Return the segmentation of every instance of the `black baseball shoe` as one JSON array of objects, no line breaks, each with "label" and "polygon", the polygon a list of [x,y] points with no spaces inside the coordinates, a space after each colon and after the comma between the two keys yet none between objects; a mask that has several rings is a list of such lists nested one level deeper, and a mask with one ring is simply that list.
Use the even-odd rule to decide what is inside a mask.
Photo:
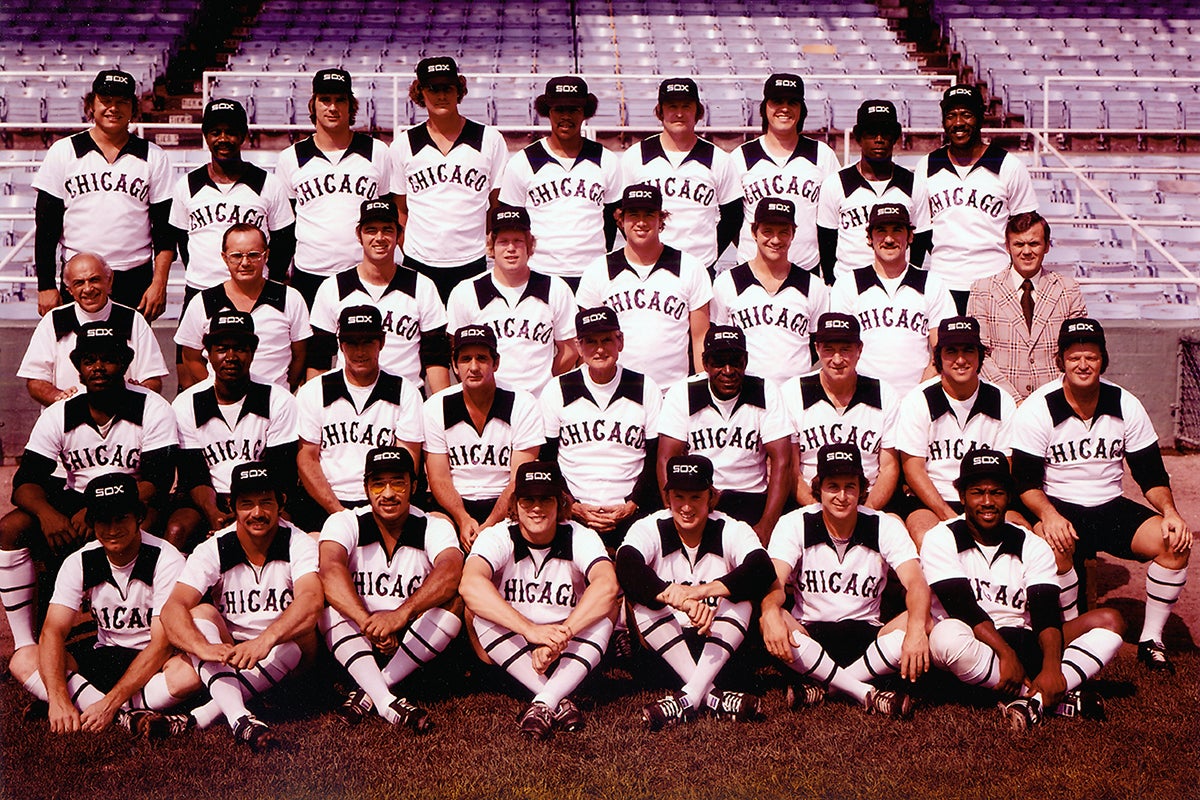
[{"label": "black baseball shoe", "polygon": [[658,731],[666,727],[693,721],[696,716],[696,710],[681,692],[675,692],[643,707],[642,717],[643,721],[652,732]]},{"label": "black baseball shoe", "polygon": [[1041,702],[1034,698],[1021,697],[1006,703],[999,703],[999,708],[1003,719],[1014,733],[1024,733],[1040,724],[1043,718]]},{"label": "black baseball shoe", "polygon": [[1137,657],[1139,662],[1143,663],[1150,671],[1159,672],[1175,673],[1175,668],[1168,656],[1164,645],[1160,642],[1152,640],[1147,640],[1139,643]]},{"label": "black baseball shoe", "polygon": [[1083,719],[1103,721],[1107,718],[1102,697],[1093,690],[1083,687],[1064,693],[1063,698],[1054,709],[1054,714],[1063,718]]},{"label": "black baseball shoe", "polygon": [[911,718],[914,704],[912,697],[902,690],[889,690],[875,689],[867,697],[867,707],[869,712],[890,717],[894,719],[905,720]]},{"label": "black baseball shoe", "polygon": [[273,748],[282,747],[282,741],[272,733],[267,725],[251,714],[247,714],[238,720],[234,728],[233,734],[236,741],[246,743],[250,748],[251,752],[257,754]]},{"label": "black baseball shoe", "polygon": [[163,739],[168,737],[170,725],[164,715],[154,711],[141,709],[119,709],[114,717],[114,722],[120,727],[133,735],[134,739]]},{"label": "black baseball shoe", "polygon": [[805,683],[789,684],[785,694],[785,703],[787,708],[794,711],[806,707],[813,707],[821,705],[824,701],[828,693],[826,688],[817,684]]},{"label": "black baseball shoe", "polygon": [[547,705],[541,702],[532,702],[518,719],[518,727],[521,734],[526,738],[544,740],[550,736],[554,722],[553,714]]},{"label": "black baseball shoe", "polygon": [[584,716],[575,703],[568,698],[564,698],[553,712],[554,725],[567,732],[574,732],[584,729]]},{"label": "black baseball shoe", "polygon": [[397,724],[410,728],[414,733],[423,734],[431,730],[433,726],[433,722],[426,710],[411,703],[405,698],[399,697],[388,706],[398,717]]},{"label": "black baseball shoe", "polygon": [[368,694],[363,689],[353,689],[347,696],[346,700],[336,710],[337,717],[348,726],[352,727],[364,721],[370,714],[373,709],[373,702]]},{"label": "black baseball shoe", "polygon": [[751,694],[738,691],[713,690],[712,694],[717,702],[715,706],[709,706],[709,710],[715,718],[742,722],[746,722],[756,720],[762,717],[759,698]]}]

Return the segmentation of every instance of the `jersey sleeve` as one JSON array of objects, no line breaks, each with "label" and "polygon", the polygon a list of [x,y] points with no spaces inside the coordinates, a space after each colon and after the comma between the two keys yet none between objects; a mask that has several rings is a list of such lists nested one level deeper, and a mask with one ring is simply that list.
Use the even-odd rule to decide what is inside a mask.
[{"label": "jersey sleeve", "polygon": [[1029,172],[1025,165],[1014,155],[1008,154],[1005,159],[1005,165],[1007,174],[1005,181],[1008,198],[1009,215],[1014,216],[1021,213],[1035,211],[1038,207],[1038,202],[1032,180]]},{"label": "jersey sleeve", "polygon": [[901,413],[901,398],[893,388],[885,382],[881,381],[880,384],[884,418],[880,439],[880,448],[897,448],[896,435]]},{"label": "jersey sleeve", "polygon": [[1011,458],[1012,452],[1012,426],[1017,407],[1015,401],[1011,395],[1002,388],[996,387],[1000,390],[1001,418],[993,448]]},{"label": "jersey sleeve", "polygon": [[64,404],[68,401],[64,399],[56,402],[42,411],[35,422],[25,447],[27,451],[41,455],[59,464],[63,445],[64,415]]},{"label": "jersey sleeve", "polygon": [[174,411],[169,403],[156,393],[146,390],[145,409],[142,429],[141,452],[145,453],[179,445],[177,420]]},{"label": "jersey sleeve", "polygon": [[134,314],[133,320],[131,346],[135,353],[126,378],[140,382],[150,378],[165,377],[169,373],[157,340],[150,326],[141,314]]},{"label": "jersey sleeve", "polygon": [[902,399],[894,431],[895,448],[908,455],[924,459],[928,457],[930,420],[928,404],[923,389],[936,381],[940,386],[940,379],[936,379],[919,385]]},{"label": "jersey sleeve", "polygon": [[894,570],[908,561],[918,559],[918,554],[914,543],[903,523],[888,514],[879,513],[880,534],[879,541],[881,554],[890,567]]},{"label": "jersey sleeve", "polygon": [[179,393],[171,404],[176,420],[179,444],[182,449],[195,450],[202,449],[204,444],[199,437],[192,410],[194,392],[190,389]]},{"label": "jersey sleeve", "polygon": [[337,280],[331,278],[322,282],[316,292],[310,312],[310,326],[332,334],[337,334],[337,319],[339,311]]},{"label": "jersey sleeve", "polygon": [[65,607],[74,611],[81,611],[83,603],[83,590],[82,549],[75,551],[69,555],[60,568],[54,584],[54,590],[50,600],[51,604]]},{"label": "jersey sleeve", "polygon": [[279,180],[289,201],[297,199],[295,188],[295,176],[298,166],[294,144],[281,152],[277,160],[273,173]]},{"label": "jersey sleeve", "polygon": [[589,528],[577,523],[572,523],[572,556],[574,564],[586,578],[592,567],[596,564],[602,562],[612,562],[599,535]]},{"label": "jersey sleeve", "polygon": [[607,148],[602,148],[601,165],[605,183],[605,194],[604,203],[609,204],[620,201],[623,189],[621,171],[617,155]]},{"label": "jersey sleeve", "polygon": [[203,350],[203,338],[208,321],[205,315],[202,294],[196,294],[189,301],[181,317],[174,339],[176,344],[198,350]]},{"label": "jersey sleeve", "polygon": [[61,200],[66,200],[64,184],[68,160],[71,156],[72,146],[68,137],[55,142],[48,150],[31,184],[34,189],[45,192],[50,195]]},{"label": "jersey sleeve", "polygon": [[291,287],[287,287],[285,297],[285,306],[289,324],[290,341],[294,343],[308,339],[313,335],[307,305],[300,293]]},{"label": "jersey sleeve", "polygon": [[396,135],[389,149],[390,175],[389,184],[390,192],[397,196],[407,196],[407,163],[408,157],[407,136],[402,133]]},{"label": "jersey sleeve", "polygon": [[553,337],[555,341],[562,341],[575,339],[577,334],[575,324],[577,309],[574,298],[567,284],[560,277],[551,277],[551,290],[550,295],[554,332]]},{"label": "jersey sleeve", "polygon": [[928,184],[920,175],[924,173],[914,173],[914,178],[912,200],[912,216],[911,221],[916,233],[924,233],[932,230],[932,224],[929,206]]},{"label": "jersey sleeve", "polygon": [[357,515],[354,509],[344,509],[329,516],[320,530],[319,543],[330,542],[341,546],[348,554],[352,553],[357,545],[358,537]]},{"label": "jersey sleeve", "polygon": [[189,230],[189,216],[188,207],[191,194],[188,173],[185,173],[175,182],[171,200],[171,205],[168,224],[185,232]]},{"label": "jersey sleeve", "polygon": [[657,438],[659,434],[659,422],[663,399],[663,394],[661,389],[653,379],[648,376],[644,376],[644,396],[643,405],[646,415],[645,434],[647,439]]},{"label": "jersey sleeve", "polygon": [[629,547],[639,553],[644,563],[656,572],[661,551],[661,540],[658,534],[657,521],[659,513],[640,519],[631,526],[618,549]]},{"label": "jersey sleeve", "polygon": [[461,551],[458,538],[454,528],[448,521],[439,517],[428,516],[425,543],[425,550],[431,562],[435,560],[442,553],[448,550]]},{"label": "jersey sleeve", "polygon": [[840,203],[842,199],[840,190],[841,180],[840,174],[835,172],[825,178],[821,186],[816,216],[816,223],[818,227],[834,230],[838,230],[840,226]]},{"label": "jersey sleeve", "polygon": [[577,305],[582,309],[599,307],[604,304],[603,289],[604,283],[607,277],[607,263],[605,257],[600,257],[585,267],[578,288],[575,293]]},{"label": "jersey sleeve", "polygon": [[295,398],[280,386],[272,385],[270,396],[270,417],[265,443],[265,447],[274,447],[285,444],[295,443],[298,438],[298,417],[297,402]]},{"label": "jersey sleeve", "polygon": [[404,442],[425,442],[425,429],[422,411],[423,405],[419,393],[410,381],[405,380],[402,385],[394,430],[396,440]]},{"label": "jersey sleeve", "polygon": [[268,174],[265,182],[262,196],[267,216],[268,231],[277,231],[295,223],[295,215],[288,197],[287,191],[282,182],[274,175]]},{"label": "jersey sleeve", "polygon": [[424,402],[422,409],[422,415],[424,434],[424,448],[426,452],[438,454],[448,454],[445,426],[442,412],[444,400],[444,394],[439,392]]},{"label": "jersey sleeve", "polygon": [[967,579],[968,577],[960,561],[953,534],[943,522],[926,533],[920,552],[920,561],[927,583],[932,586],[942,581],[954,579]]},{"label": "jersey sleeve", "polygon": [[1012,419],[1010,443],[1013,451],[1020,451],[1044,460],[1047,455],[1051,431],[1045,408],[1044,394],[1036,392],[1017,407]]},{"label": "jersey sleeve", "polygon": [[321,439],[322,413],[322,378],[318,376],[300,387],[296,394],[297,416],[297,434],[299,438],[311,443],[320,445]]},{"label": "jersey sleeve", "polygon": [[688,389],[690,381],[685,380],[671,387],[663,398],[657,419],[657,430],[659,435],[687,442],[689,427],[688,400]]},{"label": "jersey sleeve", "polygon": [[764,380],[766,405],[765,412],[761,426],[761,439],[765,444],[776,440],[790,438],[791,430],[778,386],[774,381]]},{"label": "jersey sleeve", "polygon": [[1027,588],[1037,585],[1045,585],[1055,588],[1059,588],[1055,558],[1053,552],[1048,543],[1030,532],[1025,531],[1025,542],[1022,559],[1025,569],[1025,583]]},{"label": "jersey sleeve", "polygon": [[836,173],[841,169],[841,164],[834,150],[828,145],[823,142],[818,142],[818,167],[820,170],[823,178]]},{"label": "jersey sleeve", "polygon": [[202,595],[218,581],[221,575],[217,543],[219,535],[215,535],[198,545],[188,558],[176,582],[191,587]]},{"label": "jersey sleeve", "polygon": [[929,273],[927,277],[926,291],[928,306],[927,316],[930,330],[934,332],[943,320],[957,315],[957,308],[948,289],[938,276]]},{"label": "jersey sleeve", "polygon": [[150,162],[149,183],[149,204],[154,204],[171,200],[175,186],[171,164],[165,152],[155,144],[150,143],[148,157]]},{"label": "jersey sleeve", "polygon": [[801,562],[803,554],[803,509],[790,512],[781,517],[773,531],[767,548],[769,556],[774,560],[780,561],[789,565],[793,572]]},{"label": "jersey sleeve", "polygon": [[563,409],[563,400],[560,382],[556,377],[550,381],[543,391],[539,399],[541,407],[543,424],[543,430],[546,440],[553,440],[558,438],[561,428]]},{"label": "jersey sleeve", "polygon": [[177,549],[165,541],[160,540],[155,544],[160,548],[160,552],[153,580],[153,610],[155,615],[159,614],[166,603],[185,565],[185,558]]},{"label": "jersey sleeve", "polygon": [[453,334],[453,332],[473,321],[471,315],[471,303],[467,293],[473,291],[473,282],[466,281],[458,284],[451,291],[446,304],[445,315],[448,333]]},{"label": "jersey sleeve", "polygon": [[747,523],[731,518],[727,518],[725,529],[725,542],[731,545],[726,559],[729,569],[733,569],[743,564],[752,552],[759,550],[766,552],[754,531]]},{"label": "jersey sleeve", "polygon": [[691,262],[691,269],[689,270],[687,290],[688,304],[689,311],[695,311],[709,303],[713,295],[713,286],[707,271],[701,264],[685,254],[681,258],[686,262]]},{"label": "jersey sleeve", "polygon": [[47,314],[38,321],[17,371],[17,376],[27,380],[31,379],[44,380],[54,384],[56,379],[55,364],[56,340],[54,334],[52,314]]},{"label": "jersey sleeve", "polygon": [[1154,429],[1153,424],[1140,400],[1127,390],[1121,389],[1121,403],[1125,420],[1125,452],[1135,452],[1157,444],[1158,437]]},{"label": "jersey sleeve", "polygon": [[371,163],[379,173],[376,198],[388,196],[391,192],[393,167],[389,145],[376,138],[371,137],[372,149]]},{"label": "jersey sleeve", "polygon": [[526,194],[530,176],[527,156],[522,152],[514,155],[509,159],[500,181],[500,187],[499,202],[508,205],[523,207],[527,204]]},{"label": "jersey sleeve", "polygon": [[710,325],[729,325],[730,316],[727,298],[733,294],[733,286],[728,270],[719,274],[713,283],[713,294],[709,307]]},{"label": "jersey sleeve", "polygon": [[[291,533],[289,544],[290,566],[291,576],[293,584],[301,577],[308,574],[319,574],[319,550],[317,541],[306,533],[296,528],[290,528]],[[281,535],[285,529],[281,526],[276,535]]]},{"label": "jersey sleeve", "polygon": [[448,319],[447,308],[442,302],[435,285],[426,275],[418,274],[416,285],[416,299],[420,316],[419,327],[422,332],[430,331],[448,325]]},{"label": "jersey sleeve", "polygon": [[545,443],[545,437],[540,407],[532,395],[525,391],[517,390],[514,404],[512,426],[512,450],[523,450],[539,447]]},{"label": "jersey sleeve", "polygon": [[829,295],[829,312],[855,315],[855,307],[857,294],[855,280],[853,274],[849,273],[836,278]]},{"label": "jersey sleeve", "polygon": [[485,138],[489,144],[489,158],[488,181],[489,192],[500,188],[509,158],[507,145],[502,133],[494,127],[488,126],[485,129]]},{"label": "jersey sleeve", "polygon": [[714,147],[713,170],[716,187],[718,205],[723,205],[740,200],[743,197],[738,173],[731,156],[725,151],[719,147]]},{"label": "jersey sleeve", "polygon": [[479,558],[489,565],[494,577],[512,562],[513,548],[511,537],[508,532],[507,523],[502,523],[492,526],[480,532],[467,557],[469,559]]}]

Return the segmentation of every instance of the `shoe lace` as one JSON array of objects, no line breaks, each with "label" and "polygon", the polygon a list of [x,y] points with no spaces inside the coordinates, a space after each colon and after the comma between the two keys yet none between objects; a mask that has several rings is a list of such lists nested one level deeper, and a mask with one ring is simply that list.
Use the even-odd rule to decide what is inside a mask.
[{"label": "shoe lace", "polygon": [[657,704],[664,716],[668,718],[673,718],[682,717],[684,713],[684,708],[679,699],[673,696],[668,696],[659,700]]},{"label": "shoe lace", "polygon": [[1145,653],[1147,658],[1152,661],[1159,663],[1167,663],[1166,649],[1156,642],[1152,642],[1145,647]]},{"label": "shoe lace", "polygon": [[738,692],[725,692],[721,699],[719,707],[721,711],[731,714],[736,714],[741,712],[745,705],[745,696]]}]

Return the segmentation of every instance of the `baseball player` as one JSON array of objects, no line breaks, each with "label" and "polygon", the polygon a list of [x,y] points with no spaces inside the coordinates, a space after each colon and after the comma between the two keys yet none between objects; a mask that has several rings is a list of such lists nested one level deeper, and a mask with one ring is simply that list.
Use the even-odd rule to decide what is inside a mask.
[{"label": "baseball player", "polygon": [[664,390],[699,369],[703,338],[709,326],[709,302],[712,297],[712,284],[702,263],[674,248],[663,244],[659,238],[670,214],[664,212],[662,192],[650,183],[625,187],[616,218],[626,239],[625,246],[589,264],[575,295],[580,307],[609,306],[616,311],[628,336],[627,365],[650,376]]},{"label": "baseball player", "polygon": [[[71,359],[78,369],[85,391],[55,403],[44,410],[35,423],[12,483],[14,509],[0,519],[0,601],[5,607],[16,650],[33,643],[36,577],[32,551],[49,564],[60,564],[62,556],[91,535],[83,502],[83,490],[93,478],[118,471],[137,476],[139,497],[150,506],[167,496],[175,476],[173,457],[178,441],[173,411],[165,399],[145,388],[127,385],[123,377],[133,356],[123,334],[109,323],[88,323],[80,328]],[[63,477],[54,477],[60,467]]]},{"label": "baseball player", "polygon": [[777,386],[760,377],[746,374],[747,352],[745,335],[739,328],[713,325],[705,335],[703,355],[704,373],[674,385],[665,395],[659,417],[658,475],[664,494],[669,460],[685,453],[705,456],[714,466],[714,489],[720,493],[715,509],[750,525],[761,542],[767,543],[791,491],[792,481],[790,429]]},{"label": "baseball player", "polygon": [[617,231],[613,213],[622,194],[619,157],[594,140],[583,137],[582,124],[596,113],[597,99],[581,77],[561,76],[548,80],[544,93],[535,99],[537,115],[550,118],[550,133],[513,156],[504,171],[499,201],[510,206],[526,208],[530,214],[533,234],[540,247],[530,258],[530,268],[540,273],[564,278],[575,291],[585,267],[613,247]]},{"label": "baseball player", "polygon": [[984,144],[981,134],[985,110],[980,90],[976,86],[956,85],[946,90],[941,101],[942,123],[948,144],[922,157],[915,171],[918,183],[924,183],[933,235],[928,270],[942,280],[952,293],[959,314],[965,314],[971,283],[1005,269],[1009,262],[1005,246],[1005,227],[1009,218],[1020,213],[1037,210],[1037,200],[1028,170],[1020,160],[996,144]]},{"label": "baseball player", "polygon": [[741,228],[743,211],[740,188],[729,154],[711,142],[698,137],[694,129],[705,113],[696,84],[691,78],[669,78],[660,83],[655,114],[664,130],[632,145],[622,156],[622,186],[651,183],[663,192],[664,208],[673,218],[661,237],[665,243],[697,259],[711,271],[726,247],[736,239]]},{"label": "baseball player", "polygon": [[449,328],[456,330],[467,325],[482,324],[494,329],[505,368],[497,371],[497,384],[505,388],[525,390],[537,397],[552,378],[572,368],[576,362],[574,317],[576,312],[574,297],[568,285],[560,278],[531,272],[528,261],[535,249],[530,216],[525,209],[499,205],[489,212],[488,252],[494,259],[493,270],[469,282],[461,283],[451,292],[447,310]]},{"label": "baseball player", "polygon": [[304,376],[306,342],[312,335],[307,306],[297,289],[265,278],[262,267],[268,256],[267,236],[251,223],[237,223],[226,230],[222,243],[222,256],[227,266],[228,279],[199,293],[187,304],[174,339],[182,349],[181,387],[186,388],[207,378],[211,372],[203,348],[203,340],[214,316],[223,309],[244,311],[252,315],[263,346],[256,354],[252,375],[256,381],[275,384],[294,389]]},{"label": "baseball player", "polygon": [[310,320],[315,332],[307,350],[309,380],[338,364],[336,330],[339,312],[350,306],[371,305],[381,310],[386,338],[379,362],[383,370],[406,379],[419,388],[428,380],[431,391],[438,391],[449,386],[449,355],[445,308],[432,279],[396,262],[396,253],[401,233],[397,208],[390,199],[365,200],[361,206],[356,235],[360,243],[362,261],[355,267],[344,271],[322,284],[313,303]]},{"label": "baseball player", "polygon": [[1096,609],[1063,622],[1053,553],[1046,543],[1022,527],[1005,522],[1005,511],[1015,491],[1006,456],[997,450],[979,449],[965,455],[955,482],[965,513],[928,531],[921,549],[922,567],[935,596],[934,615],[939,620],[930,633],[930,646],[939,665],[967,683],[998,690],[1008,701],[1000,704],[1005,721],[1018,733],[1040,722],[1045,710],[1073,716],[1104,718],[1099,697],[1082,685],[1114,657],[1122,643],[1125,623],[1115,609]]},{"label": "baseball player", "polygon": [[937,327],[943,319],[956,313],[949,294],[937,276],[908,264],[908,250],[913,230],[907,208],[901,203],[878,204],[871,210],[867,230],[875,255],[873,263],[837,279],[830,293],[830,310],[856,316],[861,324],[864,348],[861,369],[865,373],[884,380],[902,397],[914,388],[918,383],[935,375],[931,357],[936,344]]},{"label": "baseball player", "polygon": [[54,309],[39,320],[16,375],[25,379],[28,392],[35,401],[44,406],[73,395],[82,389],[77,369],[70,359],[80,326],[92,322],[110,322],[124,333],[134,356],[126,375],[126,381],[160,393],[167,369],[156,339],[145,318],[130,307],[111,302],[112,271],[99,255],[80,253],[71,258],[64,267],[63,282],[75,301]]},{"label": "baseball player", "polygon": [[410,504],[417,477],[413,456],[403,447],[373,448],[365,458],[364,484],[370,505],[333,514],[322,528],[319,542],[321,578],[328,605],[321,614],[320,629],[332,654],[347,670],[358,686],[337,712],[348,725],[357,724],[374,710],[384,719],[423,734],[433,725],[427,712],[392,692],[398,683],[445,650],[462,629],[456,591],[463,572],[463,557],[453,527],[444,519],[427,515]]},{"label": "baseball player", "polygon": [[818,501],[810,489],[816,474],[819,447],[834,443],[848,443],[858,446],[870,490],[862,504],[874,510],[884,509],[898,484],[900,468],[894,437],[900,400],[890,386],[876,378],[858,373],[857,368],[863,348],[858,319],[845,314],[827,313],[820,316],[812,334],[820,366],[818,372],[789,379],[781,388],[780,392],[793,434],[796,471],[796,498],[802,507]]},{"label": "baseball player", "polygon": [[455,522],[464,550],[469,551],[479,531],[502,521],[509,512],[514,476],[519,465],[536,459],[545,440],[540,410],[535,399],[528,392],[498,388],[495,377],[500,361],[495,334],[490,326],[470,325],[457,329],[453,338],[453,367],[460,382],[426,400],[423,411],[426,457],[426,471],[432,496],[444,512]]},{"label": "baseball player", "polygon": [[309,381],[297,392],[299,449],[297,466],[305,497],[291,511],[306,530],[318,531],[328,515],[350,508],[366,505],[368,497],[358,476],[366,453],[375,447],[397,444],[406,447],[418,462],[424,438],[420,393],[411,382],[381,370],[380,355],[386,338],[380,310],[366,305],[343,308],[338,321],[338,339],[344,366]]},{"label": "baseball player", "polygon": [[840,164],[833,150],[824,143],[802,135],[807,109],[804,100],[804,81],[795,74],[775,73],[765,81],[760,109],[763,135],[740,146],[733,152],[732,159],[740,181],[744,204],[744,222],[739,236],[738,259],[743,263],[756,255],[755,239],[749,227],[753,212],[760,200],[769,197],[792,200],[795,204],[797,229],[789,251],[788,260],[804,269],[815,270],[819,264],[816,217],[821,185],[828,176],[837,172]]},{"label": "baseball player", "polygon": [[[391,191],[395,197],[405,234],[405,264],[434,280],[443,303],[447,302],[452,288],[485,271],[485,222],[489,208],[495,205],[508,152],[504,137],[497,129],[468,119],[459,112],[459,104],[467,92],[467,82],[450,56],[422,58],[416,66],[416,77],[409,89],[410,100],[427,111],[427,121],[396,134],[391,147]],[[445,225],[446,219],[454,219],[455,225]]]},{"label": "baseball player", "polygon": [[[158,615],[184,564],[183,557],[169,544],[139,529],[145,512],[134,476],[117,472],[98,476],[87,485],[84,502],[88,521],[97,537],[69,556],[58,573],[39,644],[22,647],[14,652],[8,666],[13,675],[38,701],[25,712],[26,719],[45,713],[55,734],[77,731],[99,732],[114,722],[139,738],[163,738],[186,731],[188,717],[181,714],[166,716],[145,708],[168,709],[200,688],[200,681],[185,658],[173,655]],[[79,613],[87,608],[96,624],[96,644],[67,648],[66,641]]]},{"label": "baseball player", "polygon": [[815,274],[790,262],[788,253],[796,231],[794,202],[785,199],[765,198],[757,203],[750,229],[758,250],[753,258],[721,274],[714,280],[710,316],[713,324],[736,326],[746,333],[749,372],[779,384],[796,375],[809,372],[813,365],[809,334],[815,319],[827,310],[828,288]]},{"label": "baseball player", "polygon": [[583,728],[584,717],[570,697],[583,680],[598,666],[612,634],[619,589],[612,562],[596,533],[568,519],[570,503],[559,471],[553,462],[530,461],[516,468],[511,504],[511,519],[482,530],[465,562],[460,587],[477,654],[484,662],[499,665],[533,694],[533,699],[518,719],[519,732],[527,738],[547,739],[555,729],[572,732]]},{"label": "baseball player", "polygon": [[715,512],[717,493],[713,488],[713,464],[703,456],[689,455],[672,458],[666,466],[667,509],[636,521],[617,552],[617,573],[646,645],[661,657],[683,681],[683,688],[643,707],[642,720],[651,731],[694,720],[699,710],[706,709],[717,718],[750,721],[760,716],[760,699],[745,692],[713,688],[717,677],[744,640],[754,608],[770,588],[775,575],[769,558],[750,526]]},{"label": "baseball player", "polygon": [[[871,682],[898,673],[906,681],[915,682],[930,668],[930,591],[921,570],[917,552],[903,525],[893,517],[859,504],[867,486],[859,449],[850,443],[835,443],[820,448],[812,491],[818,502],[783,516],[768,545],[778,580],[763,601],[760,624],[766,649],[800,675],[804,683],[789,687],[787,699],[790,708],[819,703],[829,689],[851,697],[867,711],[902,719],[912,715],[912,700],[907,691],[877,688]],[[884,625],[881,619],[881,596],[891,570],[904,587],[906,610]]]},{"label": "baseball player", "polygon": [[[213,699],[192,711],[190,724],[204,730],[223,716],[233,730],[234,740],[247,744],[254,753],[282,745],[275,733],[246,709],[247,700],[275,686],[298,666],[303,653],[314,654],[316,645],[315,627],[324,599],[318,568],[318,548],[315,539],[279,519],[285,499],[269,466],[261,462],[248,462],[233,469],[230,494],[236,521],[198,546],[188,559],[160,616],[171,642],[188,656]],[[202,603],[207,594],[214,604]]]},{"label": "baseball player", "polygon": [[313,135],[289,147],[280,154],[275,171],[295,205],[296,221],[296,251],[290,282],[311,306],[318,287],[324,279],[354,266],[359,248],[352,233],[361,202],[387,195],[390,191],[390,159],[386,144],[364,133],[351,131],[359,106],[352,90],[350,74],[342,69],[331,68],[316,71],[313,78],[313,93],[308,104],[310,119],[316,127]]},{"label": "baseball player", "polygon": [[134,77],[124,71],[100,70],[84,100],[84,113],[94,126],[52,144],[31,186],[38,191],[36,203],[35,265],[38,281],[38,313],[44,315],[62,302],[56,283],[59,268],[58,251],[61,244],[64,261],[83,251],[98,253],[114,271],[112,295],[117,302],[135,308],[151,322],[165,310],[168,273],[176,252],[168,221],[172,187],[171,167],[162,149],[128,131],[138,103]]},{"label": "baseball player", "polygon": [[180,450],[177,462],[178,480],[175,508],[168,519],[164,538],[189,553],[197,536],[226,527],[232,520],[232,508],[229,504],[230,478],[233,467],[251,461],[266,461],[289,492],[296,485],[297,411],[295,398],[280,385],[255,382],[251,377],[252,362],[259,342],[250,313],[225,309],[217,313],[203,342],[213,363],[213,377],[180,393],[173,403],[180,439]]},{"label": "baseball player", "polygon": [[[1137,659],[1156,672],[1174,670],[1162,642],[1162,632],[1173,606],[1185,587],[1193,533],[1176,508],[1153,425],[1140,401],[1131,392],[1100,378],[1109,363],[1103,328],[1094,320],[1083,318],[1064,321],[1058,336],[1058,361],[1065,377],[1039,387],[1017,410],[1012,427],[1013,473],[1023,504],[1039,519],[1033,531],[1050,543],[1055,558],[1065,620],[1075,617],[1079,586],[1073,560],[1103,551],[1120,558],[1151,562],[1146,575],[1147,600]],[[1122,479],[1125,462],[1152,509],[1122,496]]]},{"label": "baseball player", "polygon": [[899,203],[907,208],[915,227],[910,259],[914,265],[921,267],[931,239],[927,198],[923,196],[925,182],[917,183],[912,171],[893,162],[893,151],[902,134],[894,104],[887,100],[871,99],[863,102],[858,109],[856,123],[851,133],[861,150],[861,160],[826,178],[821,188],[817,214],[817,227],[822,273],[829,286],[841,276],[873,262],[874,257],[866,232],[870,211],[877,204],[890,202]]}]

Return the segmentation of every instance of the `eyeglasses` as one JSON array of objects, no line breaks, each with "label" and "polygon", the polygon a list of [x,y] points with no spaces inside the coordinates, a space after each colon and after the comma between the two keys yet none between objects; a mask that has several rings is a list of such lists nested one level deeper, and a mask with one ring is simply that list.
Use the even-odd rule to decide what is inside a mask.
[{"label": "eyeglasses", "polygon": [[383,494],[386,489],[390,488],[393,493],[400,494],[406,493],[410,487],[410,482],[406,476],[405,478],[380,479],[372,479],[368,481],[366,487],[369,493],[377,496]]},{"label": "eyeglasses", "polygon": [[235,252],[225,254],[225,258],[229,261],[238,263],[245,262],[257,262],[262,260],[266,253],[262,251],[252,251],[247,253]]}]

